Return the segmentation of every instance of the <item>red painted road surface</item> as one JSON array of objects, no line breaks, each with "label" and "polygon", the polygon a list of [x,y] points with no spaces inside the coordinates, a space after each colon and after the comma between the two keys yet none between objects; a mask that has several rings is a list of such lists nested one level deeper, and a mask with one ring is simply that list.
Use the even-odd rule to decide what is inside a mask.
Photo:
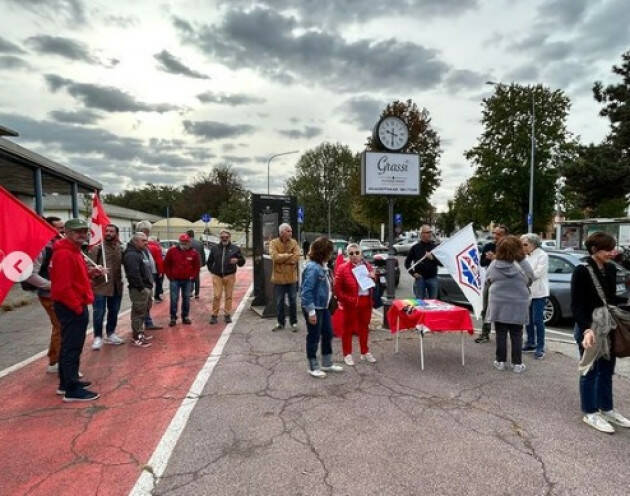
[{"label": "red painted road surface", "polygon": [[[81,361],[81,370],[93,384],[90,388],[100,393],[102,398],[88,403],[64,403],[55,393],[58,383],[56,375],[44,374],[48,358],[43,358],[1,379],[0,388],[0,495],[124,495],[128,494],[225,327],[220,317],[220,324],[212,326],[208,324],[211,306],[211,280],[207,272],[202,282],[201,299],[190,301],[192,325],[169,327],[169,300],[153,306],[152,316],[155,323],[164,326],[164,330],[154,331],[153,346],[147,349],[137,348],[128,343],[120,346],[104,345],[100,351],[91,351],[92,337],[87,338]],[[234,311],[242,299],[252,281],[252,271],[249,265],[238,271],[234,294]],[[130,340],[130,323],[128,314],[120,318],[117,333]]]}]

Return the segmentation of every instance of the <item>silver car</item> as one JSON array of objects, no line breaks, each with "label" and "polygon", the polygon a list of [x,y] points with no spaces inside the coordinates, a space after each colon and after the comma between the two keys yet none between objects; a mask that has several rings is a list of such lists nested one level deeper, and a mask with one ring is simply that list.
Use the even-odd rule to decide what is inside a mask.
[{"label": "silver car", "polygon": [[[562,319],[572,318],[570,286],[572,274],[576,266],[584,263],[587,252],[573,251],[546,250],[549,256],[548,274],[550,291],[550,295],[547,299],[544,311],[544,322],[551,325]],[[467,299],[448,272],[442,266],[438,268],[439,287],[439,299],[460,305],[469,306]],[[630,272],[617,264],[617,295],[626,298],[630,295]]]}]

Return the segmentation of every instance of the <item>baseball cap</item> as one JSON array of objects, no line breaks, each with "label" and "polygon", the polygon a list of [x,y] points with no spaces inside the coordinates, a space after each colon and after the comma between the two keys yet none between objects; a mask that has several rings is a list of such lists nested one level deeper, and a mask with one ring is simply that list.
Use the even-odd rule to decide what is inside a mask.
[{"label": "baseball cap", "polygon": [[190,238],[188,234],[181,234],[179,237],[179,241],[182,242],[189,242],[190,240]]},{"label": "baseball cap", "polygon": [[66,231],[72,230],[72,231],[84,229],[88,229],[89,227],[86,221],[82,219],[78,218],[72,218],[65,222],[64,226]]}]

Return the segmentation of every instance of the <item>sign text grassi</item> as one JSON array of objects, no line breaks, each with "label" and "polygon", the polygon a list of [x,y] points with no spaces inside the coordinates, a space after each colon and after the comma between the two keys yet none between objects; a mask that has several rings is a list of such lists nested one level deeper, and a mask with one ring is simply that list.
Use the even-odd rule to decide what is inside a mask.
[{"label": "sign text grassi", "polygon": [[380,195],[397,196],[420,195],[420,163],[419,154],[379,152],[363,152],[361,163],[361,195]]}]

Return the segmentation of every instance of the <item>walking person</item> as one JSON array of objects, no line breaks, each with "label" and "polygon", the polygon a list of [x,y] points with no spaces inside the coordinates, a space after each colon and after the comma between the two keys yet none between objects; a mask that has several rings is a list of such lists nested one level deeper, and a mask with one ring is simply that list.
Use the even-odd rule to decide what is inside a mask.
[{"label": "walking person", "polygon": [[191,287],[195,277],[199,272],[199,258],[198,254],[191,246],[191,240],[188,234],[181,234],[179,238],[179,243],[169,249],[164,260],[164,271],[169,280],[170,298],[170,319],[169,326],[172,327],[176,325],[177,313],[180,291],[182,296],[181,315],[183,324],[189,325],[192,323],[189,317],[190,309]]},{"label": "walking person", "polygon": [[[494,241],[489,242],[484,245],[480,257],[480,265],[486,271],[490,264],[494,260],[498,242],[510,233],[508,229],[504,224],[497,224],[493,230],[493,235]],[[488,293],[490,284],[485,277],[482,292],[482,310],[481,315],[483,323],[481,335],[475,339],[475,343],[486,343],[490,341],[491,323],[486,321],[485,317],[488,304]]]},{"label": "walking person", "polygon": [[511,345],[511,364],[515,373],[523,373],[527,367],[522,362],[522,341],[523,325],[527,324],[529,316],[529,300],[530,296],[529,287],[535,277],[529,264],[526,260],[520,239],[515,236],[506,236],[497,243],[496,254],[487,271],[486,278],[489,283],[488,305],[486,315],[486,322],[494,323],[496,334],[496,358],[493,365],[498,370],[504,370],[507,366],[507,338],[509,333]]},{"label": "walking person", "polygon": [[32,274],[25,282],[30,285],[29,290],[37,291],[38,298],[40,302],[47,314],[51,324],[51,334],[47,356],[48,360],[47,373],[58,373],[59,365],[59,357],[61,342],[61,327],[54,309],[54,303],[50,295],[51,291],[50,274],[50,262],[52,258],[54,243],[63,238],[65,230],[64,223],[59,217],[50,216],[45,218],[46,222],[56,229],[58,234],[48,242],[33,262],[33,269]]},{"label": "walking person", "polygon": [[[65,224],[65,237],[54,244],[50,267],[51,297],[54,303],[54,309],[61,326],[61,343],[59,361],[59,387],[56,394],[63,395],[63,402],[91,401],[98,398],[99,394],[86,388],[92,383],[79,380],[80,357],[85,340],[89,318],[88,305],[93,303],[93,293],[87,266],[80,248],[88,240],[88,224],[82,219],[69,219]],[[91,269],[92,276],[99,276],[105,273],[99,269]]]},{"label": "walking person", "polygon": [[[327,237],[319,237],[310,245],[309,260],[305,266],[302,276],[301,293],[301,306],[307,327],[306,346],[308,365],[308,371],[311,376],[318,378],[326,378],[326,372],[343,372],[343,367],[332,362],[332,340],[333,334],[329,306],[332,298],[333,284],[332,277],[328,268],[327,264],[333,252],[333,244]],[[317,357],[317,352],[321,343],[321,367]]]},{"label": "walking person", "polygon": [[152,298],[153,278],[149,253],[146,248],[148,241],[147,236],[141,232],[136,232],[127,245],[123,257],[123,264],[128,284],[129,295],[131,302],[131,310],[132,344],[142,348],[150,347],[152,336],[146,334],[146,317],[152,305]]},{"label": "walking person", "polygon": [[[206,259],[205,250],[202,242],[194,238],[194,232],[192,229],[185,232],[189,236],[192,249],[198,253],[200,259],[200,263],[199,267],[206,265]],[[190,296],[196,299],[200,299],[200,272],[198,271],[195,277],[192,282],[190,289]]]},{"label": "walking person", "polygon": [[[580,375],[579,386],[581,409],[584,414],[583,421],[588,425],[600,431],[613,434],[615,430],[612,424],[630,429],[630,421],[614,409],[612,380],[617,359],[609,351],[592,355],[595,350],[610,350],[610,335],[596,334],[596,330],[601,324],[594,319],[594,310],[604,307],[605,303],[599,295],[594,280],[598,282],[609,305],[626,303],[625,299],[616,296],[616,266],[610,262],[613,257],[616,244],[615,238],[605,232],[595,232],[586,239],[585,246],[589,254],[585,265],[578,265],[573,272],[571,280],[571,306],[575,322],[574,335],[582,361],[579,363],[584,370]],[[588,350],[590,363],[582,363]],[[608,343],[597,343],[601,339]]]},{"label": "walking person", "polygon": [[154,301],[158,303],[163,301],[162,297],[163,291],[164,273],[163,262],[162,247],[155,236],[149,236],[147,247],[153,258],[156,267],[156,273],[154,274]]},{"label": "walking person", "polygon": [[543,359],[545,351],[545,333],[544,310],[549,292],[548,269],[548,262],[549,258],[547,254],[541,247],[542,243],[540,237],[535,234],[529,233],[521,236],[521,240],[523,248],[534,275],[534,279],[531,288],[531,301],[529,315],[529,322],[526,327],[527,335],[527,339],[522,351],[535,353],[535,359]]},{"label": "walking person", "polygon": [[[119,238],[119,228],[113,224],[105,226],[104,243],[96,245],[89,251],[89,257],[98,265],[105,265],[108,270],[107,280],[103,276],[92,280],[92,284],[94,296],[93,309],[93,337],[92,350],[100,350],[103,343],[114,345],[121,345],[125,341],[115,333],[123,293],[122,270],[122,248]],[[106,336],[103,340],[103,322],[107,311],[106,330]]]},{"label": "walking person", "polygon": [[269,245],[269,253],[272,259],[273,267],[271,281],[274,285],[274,294],[277,310],[277,323],[272,331],[282,330],[285,326],[285,299],[288,298],[289,312],[289,320],[293,332],[297,332],[297,309],[296,305],[297,283],[297,274],[298,264],[300,257],[299,248],[296,240],[292,238],[292,229],[289,224],[284,223],[279,226],[279,237],[272,240]]},{"label": "walking person", "polygon": [[361,249],[358,244],[352,243],[345,248],[350,259],[335,270],[334,287],[334,292],[337,297],[344,314],[342,336],[342,347],[345,364],[352,367],[354,363],[352,355],[352,342],[353,334],[357,333],[359,337],[360,359],[372,363],[377,362],[368,347],[369,326],[372,314],[373,288],[367,289],[361,288],[353,270],[364,264],[370,277],[376,280],[376,275],[372,266],[367,261],[363,260]]},{"label": "walking person", "polygon": [[310,245],[309,241],[305,238],[303,242],[302,241],[302,246],[303,256],[306,261],[308,257],[308,255]]},{"label": "walking person", "polygon": [[211,247],[207,261],[207,268],[212,273],[213,291],[212,313],[210,320],[210,324],[216,324],[218,321],[218,315],[220,308],[222,294],[225,293],[224,308],[224,319],[225,323],[231,323],[232,301],[232,295],[235,282],[235,275],[237,270],[237,266],[241,267],[246,263],[239,247],[231,243],[231,233],[225,229],[220,232],[220,244]]},{"label": "walking person", "polygon": [[[147,242],[144,247],[145,255],[149,262],[150,266],[150,270],[152,285],[158,276],[158,264],[155,260],[155,257],[161,257],[161,249],[151,251]],[[152,295],[150,296],[151,304],[146,312],[144,326],[145,330],[161,330],[163,326],[159,326],[154,323],[151,316],[150,311],[152,304]],[[140,221],[136,227],[137,231],[143,233],[148,238],[150,234],[152,226],[151,222],[147,220]]]},{"label": "walking person", "polygon": [[412,246],[405,260],[405,267],[408,271],[413,266],[410,272],[414,280],[414,284],[413,289],[415,297],[419,299],[436,299],[438,294],[438,284],[437,271],[440,264],[438,260],[434,258],[431,252],[437,245],[432,238],[432,231],[431,227],[427,225],[422,225],[420,233],[420,240]]}]

